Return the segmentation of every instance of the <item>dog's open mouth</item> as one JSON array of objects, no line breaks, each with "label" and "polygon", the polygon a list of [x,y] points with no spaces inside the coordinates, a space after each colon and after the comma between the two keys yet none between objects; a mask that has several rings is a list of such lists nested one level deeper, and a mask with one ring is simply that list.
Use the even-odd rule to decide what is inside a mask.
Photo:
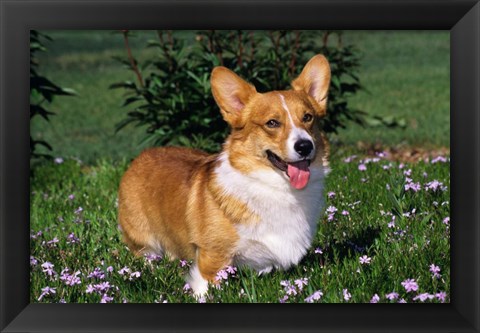
[{"label": "dog's open mouth", "polygon": [[282,159],[277,155],[268,149],[266,152],[268,160],[272,163],[273,166],[286,173],[289,178],[291,185],[296,189],[303,189],[307,184],[309,180],[310,176],[310,169],[309,171],[310,160],[307,159],[294,162],[287,162]]}]

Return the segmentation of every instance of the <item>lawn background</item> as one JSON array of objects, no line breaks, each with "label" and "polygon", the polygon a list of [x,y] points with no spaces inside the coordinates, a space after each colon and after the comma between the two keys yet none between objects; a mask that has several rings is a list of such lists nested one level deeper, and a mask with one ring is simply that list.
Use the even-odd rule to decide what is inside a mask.
[{"label": "lawn background", "polygon": [[[358,74],[365,89],[350,100],[351,105],[372,115],[394,116],[406,119],[407,129],[364,128],[354,125],[340,132],[332,141],[350,146],[355,145],[360,141],[368,144],[379,143],[384,146],[450,147],[449,46],[449,32],[442,31],[345,31],[343,38],[345,44],[352,43],[359,50],[361,57],[361,66]],[[125,117],[128,108],[122,108],[122,91],[108,88],[110,84],[126,80],[135,80],[134,74],[124,69],[111,57],[116,56],[126,57],[126,52],[121,34],[108,31],[46,31],[55,41],[47,44],[48,52],[39,54],[40,72],[62,87],[73,88],[78,94],[78,98],[60,97],[56,99],[50,109],[58,114],[48,124],[39,118],[32,121],[31,132],[35,138],[44,139],[54,146],[56,156],[80,158],[84,162],[91,163],[100,158],[127,159],[134,157],[142,149],[137,145],[143,136],[143,131],[130,126],[116,134],[113,126]],[[133,55],[141,61],[153,55],[156,50],[146,48],[146,41],[157,38],[153,31],[139,31],[130,41]]]}]

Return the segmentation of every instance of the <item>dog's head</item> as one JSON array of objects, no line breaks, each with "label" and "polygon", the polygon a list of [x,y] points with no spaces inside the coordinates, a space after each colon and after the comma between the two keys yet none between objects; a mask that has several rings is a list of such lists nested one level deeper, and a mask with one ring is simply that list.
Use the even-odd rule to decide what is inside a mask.
[{"label": "dog's head", "polygon": [[330,81],[330,69],[327,59],[321,55],[315,55],[306,65],[299,76],[293,81],[291,90],[258,93],[253,85],[248,83],[225,67],[217,67],[212,71],[211,84],[213,95],[225,120],[232,127],[232,133],[227,141],[225,148],[229,154],[230,161],[234,167],[246,173],[263,168],[269,168],[284,173],[294,188],[301,189],[307,185],[310,175],[310,165],[320,164],[324,161],[325,147],[325,141],[315,121],[326,115],[327,98]]}]

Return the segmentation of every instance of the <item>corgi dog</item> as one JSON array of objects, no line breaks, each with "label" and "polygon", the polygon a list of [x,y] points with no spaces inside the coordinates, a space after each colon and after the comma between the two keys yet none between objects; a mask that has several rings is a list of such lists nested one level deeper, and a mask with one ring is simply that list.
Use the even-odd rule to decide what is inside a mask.
[{"label": "corgi dog", "polygon": [[327,98],[331,75],[329,63],[323,55],[316,55],[306,64],[301,73],[291,84],[292,90],[261,92],[225,67],[215,67],[211,74],[211,87],[214,98],[224,119],[231,126],[231,132],[219,154],[210,155],[198,150],[175,147],[148,148],[133,161],[121,180],[119,191],[119,221],[124,241],[134,254],[157,253],[172,258],[193,260],[187,281],[196,296],[204,295],[208,290],[209,283],[215,283],[216,273],[228,265],[248,266],[262,274],[275,269],[285,270],[299,263],[311,245],[324,204],[323,192],[324,178],[328,171],[329,146],[325,136],[317,124],[318,119],[326,115]]}]

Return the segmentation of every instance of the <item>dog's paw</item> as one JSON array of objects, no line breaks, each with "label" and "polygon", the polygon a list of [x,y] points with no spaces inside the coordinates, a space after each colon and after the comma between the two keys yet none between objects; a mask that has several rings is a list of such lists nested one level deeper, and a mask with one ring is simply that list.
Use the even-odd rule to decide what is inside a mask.
[{"label": "dog's paw", "polygon": [[274,267],[270,266],[268,267],[267,267],[263,269],[258,271],[258,275],[261,276],[265,274],[267,274],[271,272],[273,268]]},{"label": "dog's paw", "polygon": [[193,292],[193,296],[197,299],[198,299],[207,294],[208,288],[209,285],[207,280],[203,278],[199,271],[198,266],[194,265],[190,270],[189,277],[187,278],[187,282],[189,285]]}]

